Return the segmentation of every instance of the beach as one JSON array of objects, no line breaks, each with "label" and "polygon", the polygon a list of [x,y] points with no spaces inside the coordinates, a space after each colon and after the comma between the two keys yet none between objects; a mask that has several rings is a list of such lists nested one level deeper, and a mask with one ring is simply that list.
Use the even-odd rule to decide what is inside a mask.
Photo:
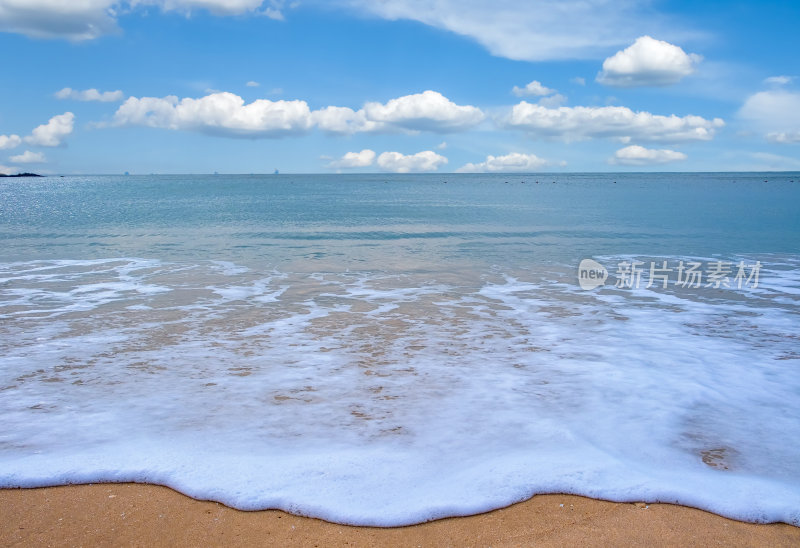
[{"label": "beach", "polygon": [[246,512],[231,509],[215,502],[197,501],[165,487],[139,484],[96,484],[33,489],[0,489],[0,543],[4,546],[76,546],[80,545],[183,546],[212,545],[241,546],[266,545],[295,546],[480,546],[652,545],[797,546],[800,542],[800,528],[785,524],[753,524],[730,520],[701,510],[668,504],[615,503],[571,495],[539,495],[510,507],[474,516],[449,518],[413,526],[393,528],[354,527],[301,517],[274,510]]}]

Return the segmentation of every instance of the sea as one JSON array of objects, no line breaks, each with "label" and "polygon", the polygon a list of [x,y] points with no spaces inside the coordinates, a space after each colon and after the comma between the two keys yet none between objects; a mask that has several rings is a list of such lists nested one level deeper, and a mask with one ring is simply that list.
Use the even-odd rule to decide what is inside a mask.
[{"label": "sea", "polygon": [[23,488],[97,482],[139,482],[166,485],[188,495],[245,510],[274,509],[354,525],[395,526],[488,511],[544,493],[570,493],[610,500],[685,504],[742,521],[800,523],[800,173],[706,173],[215,175],[77,176],[0,180],[0,488]]}]

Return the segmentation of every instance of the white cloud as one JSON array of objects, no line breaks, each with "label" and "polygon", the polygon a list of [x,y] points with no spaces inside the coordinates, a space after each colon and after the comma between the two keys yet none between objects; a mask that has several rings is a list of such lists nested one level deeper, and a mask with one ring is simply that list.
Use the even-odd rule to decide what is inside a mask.
[{"label": "white cloud", "polygon": [[[40,125],[33,130],[31,134],[23,139],[17,135],[0,135],[0,150],[15,148],[24,142],[36,146],[40,146],[55,147],[60,145],[63,138],[72,133],[74,120],[74,113],[67,112],[53,117],[45,124]],[[27,151],[23,154],[16,158],[21,158],[28,154],[34,154]],[[22,162],[25,160],[14,160]]]},{"label": "white cloud", "polygon": [[0,174],[9,175],[15,174],[19,171],[18,168],[11,166],[0,165]]},{"label": "white cloud", "polygon": [[771,142],[780,143],[800,143],[800,130],[796,131],[790,132],[771,132],[766,135],[766,139]]},{"label": "white cloud", "polygon": [[[284,20],[283,11],[285,4],[285,0],[151,0],[126,0],[133,7],[140,5],[154,5],[166,12],[175,11],[189,15],[195,11],[205,11],[218,16],[225,16],[240,15],[250,13],[258,15],[262,15],[275,20]],[[118,5],[126,3],[118,1]]]},{"label": "white cloud", "polygon": [[129,0],[132,5],[142,4],[147,5],[157,5],[164,11],[175,11],[190,14],[194,11],[203,10],[215,15],[223,16],[238,15],[249,13],[259,14],[275,20],[284,20],[283,10],[286,2],[283,0],[163,0]]},{"label": "white cloud", "polygon": [[240,137],[273,137],[303,133],[312,128],[311,111],[305,101],[273,101],[262,99],[246,104],[240,96],[227,92],[209,94],[199,99],[189,98],[179,99],[173,95],[164,98],[144,97],[130,97],[119,107],[114,116],[113,124],[118,126],[135,125],[180,130],[186,130]]},{"label": "white cloud", "polygon": [[434,171],[441,165],[448,163],[447,158],[429,150],[417,153],[413,155],[404,155],[398,152],[385,152],[380,155],[377,160],[378,166],[383,170],[401,173],[429,171]]},{"label": "white cloud", "polygon": [[535,80],[528,83],[523,89],[515,85],[512,89],[512,93],[518,97],[527,96],[545,96],[550,95],[556,92],[556,90],[543,86],[539,81]]},{"label": "white cloud", "polygon": [[780,76],[775,76],[766,78],[763,82],[769,85],[776,85],[781,86],[786,85],[792,82],[794,77],[790,76],[782,75]]},{"label": "white cloud", "polygon": [[412,20],[474,39],[495,55],[516,60],[536,61],[560,59],[594,58],[597,51],[620,46],[631,41],[641,32],[658,32],[665,19],[648,12],[648,3],[634,0],[514,0],[397,0],[387,1],[363,0],[337,0],[340,5],[389,20]]},{"label": "white cloud", "polygon": [[360,132],[364,132],[375,131],[382,128],[383,124],[368,120],[363,109],[356,111],[347,107],[342,107],[330,106],[314,111],[311,115],[311,122],[324,131],[332,133],[343,133],[350,134]]},{"label": "white cloud", "polygon": [[328,167],[333,168],[351,168],[366,167],[372,165],[376,157],[376,153],[369,149],[365,149],[359,152],[348,152],[339,159],[333,161],[328,164]]},{"label": "white cloud", "polygon": [[557,93],[550,96],[540,98],[537,104],[544,107],[551,108],[557,108],[563,105],[568,99],[562,94]]},{"label": "white cloud", "polygon": [[456,170],[456,172],[463,173],[506,172],[527,172],[534,171],[550,164],[548,161],[539,157],[534,154],[511,153],[503,156],[496,156],[488,155],[484,162],[477,163],[469,163]]},{"label": "white cloud", "polygon": [[17,135],[11,134],[13,135],[0,135],[0,150],[10,149],[14,148],[18,146],[22,143],[22,139]]},{"label": "white cloud", "polygon": [[798,142],[797,136],[800,132],[800,93],[781,89],[757,92],[748,98],[738,112],[739,117],[749,123],[757,130],[765,134],[766,138],[772,142],[785,143]]},{"label": "white cloud", "polygon": [[483,113],[478,107],[457,105],[441,94],[435,91],[428,90],[418,94],[408,95],[390,100],[385,104],[374,102],[365,103],[364,110],[367,118],[372,121],[385,123],[409,130],[421,130],[439,132],[459,131],[473,126],[481,122],[485,118]]},{"label": "white cloud", "polygon": [[81,91],[66,87],[55,93],[55,97],[59,99],[69,99],[81,101],[114,102],[124,100],[124,94],[120,90],[101,92],[93,88]]},{"label": "white cloud", "polygon": [[[265,16],[271,19],[284,22],[285,18],[281,9],[272,7],[268,7],[263,10],[260,14]],[[274,3],[277,4],[277,2]]]},{"label": "white cloud", "polygon": [[586,82],[585,78],[581,77],[574,77],[570,79],[570,83],[571,82],[581,86],[585,86]]},{"label": "white cloud", "polygon": [[12,156],[10,157],[10,161],[17,163],[42,163],[46,162],[44,154],[40,152],[33,152],[26,150],[23,154]]},{"label": "white cloud", "polygon": [[437,92],[427,91],[421,94],[410,95],[391,100],[386,103],[367,103],[365,107],[356,111],[348,107],[328,106],[312,112],[304,100],[276,101],[260,99],[248,104],[240,96],[227,92],[215,92],[200,98],[154,97],[129,97],[117,110],[111,123],[116,126],[144,126],[178,130],[197,131],[221,135],[245,137],[276,137],[306,132],[315,127],[327,132],[350,134],[364,132],[399,130],[428,130],[436,132],[454,131],[468,128],[483,119],[483,113],[477,107],[456,105]]},{"label": "white cloud", "polygon": [[435,147],[436,149],[440,150],[444,150],[446,149],[448,145],[446,141],[443,141]]},{"label": "white cloud", "polygon": [[260,83],[255,81],[248,81],[245,85],[248,87],[259,87],[260,85]]},{"label": "white cloud", "polygon": [[116,0],[0,0],[0,31],[15,32],[38,38],[64,38],[77,41],[96,38],[101,35],[116,31],[115,7],[120,3]]},{"label": "white cloud", "polygon": [[281,0],[191,0],[0,0],[0,31],[15,32],[38,38],[62,38],[75,41],[95,39],[100,36],[118,31],[117,24],[118,16],[140,6],[155,6],[166,12],[173,11],[190,14],[194,11],[203,10],[219,16],[239,15],[247,13],[262,15],[279,20],[283,19],[282,10],[285,2]]},{"label": "white cloud", "polygon": [[617,150],[613,158],[609,159],[609,163],[614,164],[630,165],[639,166],[666,163],[685,160],[688,157],[682,152],[666,149],[648,149],[637,145],[633,145]]},{"label": "white cloud", "polygon": [[645,111],[635,112],[626,107],[611,106],[603,107],[586,107],[582,106],[551,108],[522,101],[513,107],[511,113],[504,122],[506,127],[525,130],[542,137],[558,138],[568,141],[596,138],[613,138],[627,143],[632,139],[660,142],[704,141],[712,139],[717,129],[724,126],[724,121],[718,118],[710,120],[697,116],[689,115],[684,117],[656,115]]},{"label": "white cloud", "polygon": [[133,0],[132,4],[147,4],[158,5],[163,11],[177,11],[189,13],[194,10],[205,10],[216,15],[236,15],[257,10],[262,4],[264,0]]},{"label": "white cloud", "polygon": [[72,133],[75,118],[73,112],[66,112],[64,114],[53,116],[48,122],[37,127],[32,132],[32,134],[24,139],[26,143],[37,146],[55,147],[61,145],[63,138]]},{"label": "white cloud", "polygon": [[649,36],[642,36],[627,48],[606,59],[603,63],[603,70],[597,75],[597,81],[606,85],[622,87],[649,86],[662,86],[676,83],[686,76],[693,73],[697,64],[701,61],[702,57],[695,54],[687,54],[682,48],[664,41],[657,40]]}]

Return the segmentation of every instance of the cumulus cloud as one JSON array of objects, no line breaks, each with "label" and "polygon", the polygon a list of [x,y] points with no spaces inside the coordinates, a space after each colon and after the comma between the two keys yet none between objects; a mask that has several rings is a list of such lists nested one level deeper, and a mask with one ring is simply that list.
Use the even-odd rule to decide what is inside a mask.
[{"label": "cumulus cloud", "polygon": [[385,152],[378,156],[377,161],[378,166],[384,170],[399,173],[434,171],[440,166],[448,163],[447,158],[429,150],[410,155],[404,155],[398,152]]},{"label": "cumulus cloud", "polygon": [[338,0],[339,4],[361,12],[390,20],[411,20],[473,39],[488,49],[492,54],[516,60],[534,61],[581,58],[586,59],[594,58],[598,50],[620,46],[634,39],[640,32],[655,32],[663,19],[653,16],[652,12],[647,13],[647,3],[628,0],[519,0],[400,0],[385,1],[365,0]]},{"label": "cumulus cloud", "polygon": [[26,143],[37,146],[54,147],[61,145],[64,138],[73,132],[74,118],[73,112],[66,112],[64,114],[53,116],[48,122],[37,127],[32,131],[31,135],[23,139]]},{"label": "cumulus cloud", "polygon": [[496,156],[488,155],[484,162],[476,163],[468,163],[457,170],[455,172],[464,173],[505,172],[528,172],[537,170],[550,164],[548,161],[539,157],[534,154],[512,153],[502,156]]},{"label": "cumulus cloud", "polygon": [[69,99],[81,101],[114,102],[124,100],[124,94],[120,90],[100,92],[94,88],[88,89],[82,91],[66,87],[55,93],[55,97],[59,99]]},{"label": "cumulus cloud", "polygon": [[764,134],[769,141],[780,143],[797,143],[800,132],[800,93],[782,89],[773,90],[759,92],[748,97],[738,113],[739,117]]},{"label": "cumulus cloud", "polygon": [[310,109],[305,101],[274,101],[260,99],[248,104],[239,96],[228,92],[212,93],[199,99],[189,98],[179,99],[173,95],[164,98],[144,97],[130,97],[117,109],[112,124],[120,126],[135,125],[180,130],[186,130],[240,137],[273,137],[303,133],[309,130],[312,125]]},{"label": "cumulus cloud", "polygon": [[585,78],[581,77],[574,77],[570,79],[570,82],[581,86],[585,86],[586,82]]},{"label": "cumulus cloud", "polygon": [[647,36],[642,36],[627,48],[606,59],[603,63],[602,70],[597,77],[597,81],[606,85],[621,87],[652,86],[663,86],[677,83],[686,76],[693,73],[697,64],[701,61],[702,57],[696,54],[687,54],[681,47]]},{"label": "cumulus cloud", "polygon": [[639,166],[668,163],[678,161],[682,161],[687,158],[686,154],[677,151],[666,149],[649,149],[636,145],[633,145],[617,150],[614,156],[608,162],[612,164],[617,164]]},{"label": "cumulus cloud", "polygon": [[198,10],[207,11],[215,15],[225,16],[249,13],[258,14],[279,20],[283,19],[284,0],[82,0],[0,0],[0,31],[14,32],[37,38],[62,38],[74,41],[89,40],[100,36],[118,31],[117,20],[119,14],[127,12],[141,6],[155,6],[166,12],[173,11],[188,14]]},{"label": "cumulus cloud", "polygon": [[[41,146],[52,147],[59,146],[62,142],[63,138],[72,133],[74,121],[74,113],[67,112],[53,117],[45,124],[40,125],[34,129],[30,135],[24,138],[14,134],[10,135],[0,135],[0,150],[5,149],[11,149],[15,148],[24,142],[36,146]],[[15,158],[21,158],[34,154],[27,151],[22,155]],[[18,162],[23,162],[26,160],[14,160]]]},{"label": "cumulus cloud", "polygon": [[383,124],[367,119],[366,115],[363,109],[356,111],[347,107],[330,106],[315,111],[311,113],[311,123],[317,126],[324,131],[331,133],[341,133],[350,134],[360,132],[366,132],[375,131],[384,127]]},{"label": "cumulus cloud", "polygon": [[427,90],[419,94],[408,95],[393,99],[384,104],[373,102],[369,102],[363,107],[367,118],[372,121],[388,124],[410,130],[421,130],[439,132],[445,132],[462,130],[476,125],[484,119],[484,114],[478,107],[458,105],[436,91]]},{"label": "cumulus cloud", "polygon": [[260,87],[260,83],[255,81],[248,81],[245,85],[248,87]]},{"label": "cumulus cloud", "polygon": [[40,152],[33,152],[26,150],[25,152],[19,155],[11,156],[10,161],[17,163],[42,163],[46,162],[44,154]]},{"label": "cumulus cloud", "polygon": [[19,170],[15,167],[10,166],[0,165],[0,174],[7,175],[11,175],[17,173]]},{"label": "cumulus cloud", "polygon": [[528,83],[523,89],[515,85],[512,89],[512,93],[518,97],[527,96],[545,96],[550,95],[556,92],[556,90],[543,86],[539,81],[535,80]]},{"label": "cumulus cloud", "polygon": [[227,92],[216,92],[200,98],[154,97],[129,97],[118,109],[113,117],[112,126],[142,126],[195,131],[223,135],[245,137],[278,137],[306,132],[315,127],[327,132],[349,134],[364,132],[399,130],[424,130],[444,132],[469,128],[484,118],[483,113],[477,107],[456,105],[437,92],[427,91],[420,94],[406,96],[390,100],[385,104],[368,102],[363,109],[355,110],[348,107],[330,106],[311,111],[306,102],[301,100],[275,101],[260,99],[248,104],[240,96]]},{"label": "cumulus cloud", "polygon": [[18,146],[22,143],[22,139],[17,135],[11,134],[13,135],[0,135],[0,150],[16,148]]},{"label": "cumulus cloud", "polygon": [[348,152],[340,158],[329,163],[327,167],[334,168],[351,168],[366,167],[372,165],[376,157],[376,153],[369,149],[365,149],[359,152]]},{"label": "cumulus cloud", "polygon": [[704,141],[712,139],[717,129],[724,126],[724,121],[718,118],[710,120],[697,116],[689,115],[685,117],[656,115],[645,111],[635,112],[626,107],[609,106],[605,107],[564,107],[552,108],[523,101],[513,107],[511,113],[504,122],[505,127],[525,130],[535,135],[572,141],[593,138],[613,138],[625,143],[633,139],[658,142]]}]

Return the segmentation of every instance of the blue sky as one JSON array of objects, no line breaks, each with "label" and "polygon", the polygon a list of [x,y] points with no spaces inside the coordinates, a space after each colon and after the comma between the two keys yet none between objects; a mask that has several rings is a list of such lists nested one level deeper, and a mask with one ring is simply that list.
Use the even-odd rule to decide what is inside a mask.
[{"label": "blue sky", "polygon": [[341,0],[288,2],[273,0],[0,0],[0,51],[4,52],[0,93],[0,171],[55,173],[148,173],[391,172],[452,172],[800,170],[800,131],[799,2],[531,0]]}]

